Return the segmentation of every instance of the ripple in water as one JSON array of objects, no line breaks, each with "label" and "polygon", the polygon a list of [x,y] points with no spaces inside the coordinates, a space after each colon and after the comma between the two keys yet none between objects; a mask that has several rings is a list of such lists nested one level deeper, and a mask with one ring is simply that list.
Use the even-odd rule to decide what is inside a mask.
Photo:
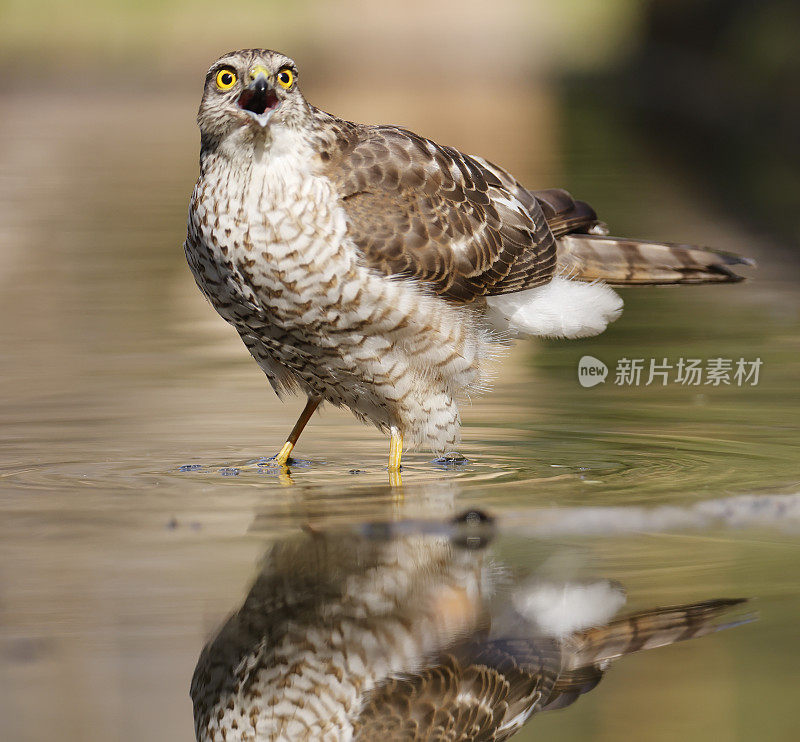
[{"label": "ripple in water", "polygon": [[[601,495],[605,501],[645,502],[660,498],[709,496],[764,491],[766,482],[775,482],[779,472],[786,471],[790,457],[780,446],[749,446],[736,441],[697,436],[682,438],[652,434],[606,434],[594,437],[562,430],[531,442],[529,432],[507,429],[498,431],[506,440],[489,440],[465,445],[462,451],[433,459],[414,452],[405,458],[402,473],[404,487],[454,481],[466,487],[488,488],[496,506],[539,495],[571,498]],[[335,497],[351,487],[382,486],[387,482],[385,452],[377,446],[369,446],[368,455],[344,454],[323,458],[293,458],[287,471],[275,465],[272,456],[226,460],[165,461],[154,458],[134,458],[99,461],[57,461],[7,465],[0,474],[5,486],[20,491],[45,490],[49,493],[108,489],[117,493],[173,484],[222,485],[227,480],[267,486],[271,483],[303,485],[312,488],[329,488]],[[780,480],[767,491],[780,490]]]}]

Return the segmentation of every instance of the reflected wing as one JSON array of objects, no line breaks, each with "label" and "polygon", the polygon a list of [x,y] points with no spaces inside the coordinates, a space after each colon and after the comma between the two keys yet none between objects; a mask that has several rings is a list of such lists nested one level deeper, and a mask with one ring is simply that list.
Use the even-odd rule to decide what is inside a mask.
[{"label": "reflected wing", "polygon": [[752,619],[747,617],[721,624],[716,621],[728,610],[745,602],[740,599],[721,599],[687,605],[652,609],[618,619],[605,626],[575,633],[561,640],[544,637],[533,639],[470,641],[454,647],[435,663],[418,672],[390,680],[368,695],[355,726],[357,740],[408,741],[439,740],[461,740],[492,741],[509,739],[537,711],[564,708],[595,687],[600,681],[610,662],[624,655],[706,635]]},{"label": "reflected wing", "polygon": [[534,642],[492,641],[484,643],[466,643],[446,654],[436,663],[416,673],[388,680],[369,696],[357,721],[355,739],[392,741],[399,740],[474,740],[478,742],[505,740],[517,731],[536,708],[540,699],[548,697],[556,681],[559,667],[557,650],[553,642],[546,642],[544,647]]},{"label": "reflected wing", "polygon": [[328,175],[337,185],[347,217],[348,233],[370,266],[388,275],[406,275],[427,283],[439,294],[465,303],[481,296],[507,293],[541,285],[552,277],[556,263],[556,245],[538,201],[502,169],[396,127],[356,127],[350,136],[342,139],[337,153],[327,153]]}]

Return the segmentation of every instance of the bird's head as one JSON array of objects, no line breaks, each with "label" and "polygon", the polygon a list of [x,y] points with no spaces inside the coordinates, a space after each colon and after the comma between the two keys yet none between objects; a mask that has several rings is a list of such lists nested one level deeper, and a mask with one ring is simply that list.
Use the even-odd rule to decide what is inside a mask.
[{"label": "bird's head", "polygon": [[293,60],[278,52],[262,49],[250,49],[232,52],[222,56],[211,66],[206,76],[204,91],[197,118],[204,146],[212,146],[232,137],[239,143],[270,138],[276,128],[301,128],[309,115],[309,107],[298,87],[298,70]]}]

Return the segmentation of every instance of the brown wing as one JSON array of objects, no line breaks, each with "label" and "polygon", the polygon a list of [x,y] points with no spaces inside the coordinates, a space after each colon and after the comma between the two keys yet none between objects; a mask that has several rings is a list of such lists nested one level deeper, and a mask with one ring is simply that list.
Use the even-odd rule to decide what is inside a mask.
[{"label": "brown wing", "polygon": [[556,264],[556,245],[538,201],[530,196],[512,177],[495,166],[396,127],[356,127],[338,142],[338,150],[327,154],[327,174],[339,188],[348,223],[348,232],[369,265],[388,275],[401,274],[427,283],[439,294],[465,303],[481,296],[508,293],[544,284],[552,277]]}]

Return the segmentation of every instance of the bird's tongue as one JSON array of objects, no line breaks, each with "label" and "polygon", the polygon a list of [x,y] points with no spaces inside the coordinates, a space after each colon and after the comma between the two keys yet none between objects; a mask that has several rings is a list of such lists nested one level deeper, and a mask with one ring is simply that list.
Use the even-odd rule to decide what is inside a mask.
[{"label": "bird's tongue", "polygon": [[238,100],[238,106],[242,109],[260,115],[266,111],[275,108],[278,104],[278,99],[276,93],[272,90],[268,88],[265,90],[251,90],[249,88],[242,92]]}]

